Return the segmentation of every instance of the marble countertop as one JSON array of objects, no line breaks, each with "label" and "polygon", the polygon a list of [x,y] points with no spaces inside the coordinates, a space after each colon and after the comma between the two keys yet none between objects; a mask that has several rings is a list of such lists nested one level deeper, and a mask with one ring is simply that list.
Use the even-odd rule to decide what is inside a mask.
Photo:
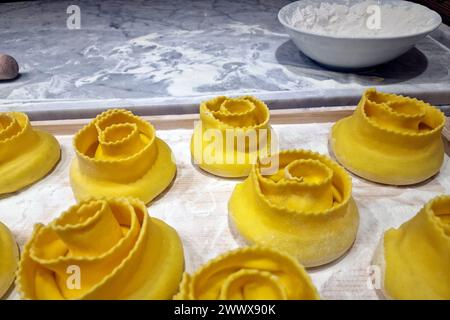
[{"label": "marble countertop", "polygon": [[[130,107],[143,114],[196,112],[199,101],[218,94],[254,94],[268,101],[272,108],[354,104],[364,89],[371,86],[387,91],[412,95],[439,105],[450,105],[450,28],[443,26],[437,32],[421,41],[416,47],[395,61],[378,68],[357,74],[324,70],[298,51],[277,20],[277,11],[288,2],[283,0],[199,1],[182,0],[172,1],[97,0],[93,1],[37,1],[0,4],[0,25],[1,51],[16,57],[20,66],[21,76],[14,81],[0,82],[0,110],[20,110],[28,112],[33,119],[69,118],[94,115],[107,107]],[[71,30],[66,27],[67,7],[76,3],[81,9],[81,30]]]}]

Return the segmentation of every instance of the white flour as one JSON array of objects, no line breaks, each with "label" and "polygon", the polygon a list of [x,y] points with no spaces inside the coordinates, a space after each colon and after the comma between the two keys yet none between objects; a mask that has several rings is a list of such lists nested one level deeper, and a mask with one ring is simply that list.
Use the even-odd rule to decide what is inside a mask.
[{"label": "white flour", "polygon": [[[317,34],[335,36],[358,37],[386,37],[406,35],[415,33],[427,30],[435,23],[436,19],[432,11],[425,8],[406,1],[385,1],[366,0],[362,1],[351,1],[323,2],[319,4],[315,1],[307,1],[307,5],[302,4],[292,13],[290,24],[295,28]],[[370,11],[370,7],[376,5],[380,8],[378,29],[373,23],[368,28],[367,23],[368,19],[375,21],[373,7]]]}]

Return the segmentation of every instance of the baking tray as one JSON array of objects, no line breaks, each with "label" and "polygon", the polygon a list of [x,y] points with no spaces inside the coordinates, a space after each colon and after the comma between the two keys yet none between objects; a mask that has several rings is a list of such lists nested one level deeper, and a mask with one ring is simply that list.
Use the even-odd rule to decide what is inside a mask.
[{"label": "baking tray", "polygon": [[[157,135],[169,144],[177,160],[177,175],[172,185],[149,206],[149,214],[164,220],[178,231],[184,246],[187,272],[192,272],[210,259],[225,251],[239,247],[240,241],[234,238],[228,224],[227,203],[235,184],[243,179],[224,179],[207,174],[194,166],[191,162],[189,143],[194,123],[198,118],[198,113],[184,115],[152,116],[144,117],[157,128]],[[342,257],[333,263],[308,270],[323,299],[378,299],[377,292],[370,287],[371,259],[376,245],[384,230],[398,226],[415,215],[425,202],[439,194],[450,193],[450,125],[448,119],[443,139],[446,147],[445,161],[439,174],[426,182],[413,186],[403,187],[385,186],[369,182],[352,175],[354,196],[360,211],[360,226],[354,246]],[[7,196],[0,197],[0,219],[12,230],[20,247],[25,244],[31,234],[33,226],[37,222],[48,223],[69,207],[76,203],[70,188],[68,170],[74,154],[72,144],[73,134],[92,119],[32,122],[34,126],[55,134],[62,147],[62,158],[54,170],[44,179],[21,191]],[[309,149],[328,155],[328,137],[331,126],[335,121],[352,113],[353,107],[276,110],[271,112],[271,122],[280,137],[280,147]],[[14,287],[6,298],[19,299]]]}]

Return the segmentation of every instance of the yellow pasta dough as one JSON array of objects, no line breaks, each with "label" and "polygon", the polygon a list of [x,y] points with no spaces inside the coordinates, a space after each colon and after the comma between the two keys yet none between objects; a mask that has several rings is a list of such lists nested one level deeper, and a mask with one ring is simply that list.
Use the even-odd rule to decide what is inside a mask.
[{"label": "yellow pasta dough", "polygon": [[269,123],[269,111],[265,103],[255,97],[247,96],[232,98],[220,96],[200,104],[200,121],[195,127],[191,142],[191,152],[193,160],[202,169],[217,176],[228,177],[246,177],[259,155],[266,155],[270,153],[272,132]]},{"label": "yellow pasta dough", "polygon": [[262,247],[247,247],[228,252],[212,260],[191,275],[185,273],[180,287],[180,291],[174,298],[188,300],[244,300],[312,300],[319,299],[319,295],[310,278],[303,267],[293,258],[286,254],[270,249]]},{"label": "yellow pasta dough", "polygon": [[352,187],[350,178],[343,168],[330,159],[317,153],[304,150],[286,150],[272,157],[277,163],[276,170],[269,174],[263,174],[264,166],[259,162],[252,169],[248,178],[236,186],[229,201],[229,213],[231,222],[247,242],[271,247],[288,253],[297,258],[306,267],[322,265],[338,258],[350,248],[355,239],[359,223],[359,216],[357,208],[352,196]]},{"label": "yellow pasta dough", "polygon": [[168,187],[176,174],[176,167],[173,155],[168,145],[156,136],[154,127],[149,123],[134,115],[130,111],[119,109],[111,109],[99,115],[90,123],[78,132],[74,139],[74,145],[76,156],[72,163],[70,171],[71,185],[76,198],[80,200],[92,197],[107,197],[128,196],[138,198],[147,203],[156,197]]},{"label": "yellow pasta dough", "polygon": [[18,247],[13,236],[11,232],[4,224],[0,222],[0,298],[2,298],[8,290],[12,284],[14,280],[17,267],[19,259],[19,252]]},{"label": "yellow pasta dough", "polygon": [[375,254],[374,264],[382,267],[382,291],[387,298],[398,299],[450,299],[450,196],[435,197],[425,205],[416,216],[403,224],[397,229],[390,229],[386,231]]},{"label": "yellow pasta dough", "polygon": [[336,157],[340,163],[350,171],[362,177],[375,182],[396,185],[406,185],[421,182],[433,176],[439,171],[443,161],[444,153],[441,132],[445,123],[445,118],[442,112],[423,101],[406,97],[378,92],[374,89],[369,89],[363,95],[353,115],[338,121],[332,128],[330,144]]},{"label": "yellow pasta dough", "polygon": [[21,189],[37,181],[42,178],[52,170],[60,158],[60,149],[59,144],[55,138],[50,134],[32,127],[26,114],[19,112],[0,112],[0,194],[12,193]]},{"label": "yellow pasta dough", "polygon": [[175,230],[160,220],[150,217],[143,201],[131,198],[113,198],[109,199],[87,200],[72,207],[46,226],[37,224],[31,238],[26,244],[20,261],[17,282],[18,289],[23,299],[170,299],[177,291],[184,267],[183,249],[180,239]]}]

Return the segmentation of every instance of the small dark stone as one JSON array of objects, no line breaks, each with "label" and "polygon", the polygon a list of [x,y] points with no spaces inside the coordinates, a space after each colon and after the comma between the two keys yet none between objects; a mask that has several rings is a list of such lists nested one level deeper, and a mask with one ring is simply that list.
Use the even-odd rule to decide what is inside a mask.
[{"label": "small dark stone", "polygon": [[0,54],[0,80],[8,80],[13,79],[17,77],[19,71],[19,67],[17,61],[11,56],[3,54]]}]

